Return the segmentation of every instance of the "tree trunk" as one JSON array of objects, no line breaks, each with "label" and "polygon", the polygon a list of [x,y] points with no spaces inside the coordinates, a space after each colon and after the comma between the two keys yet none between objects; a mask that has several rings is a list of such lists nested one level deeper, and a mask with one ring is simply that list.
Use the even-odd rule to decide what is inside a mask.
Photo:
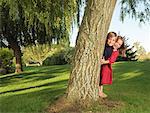
[{"label": "tree trunk", "polygon": [[12,38],[9,40],[8,38],[9,46],[13,49],[16,63],[16,67],[15,72],[18,73],[22,72],[23,70],[22,65],[22,61],[21,57],[22,57],[21,49],[17,42],[18,41],[13,40],[13,38]]},{"label": "tree trunk", "polygon": [[18,73],[22,72],[23,70],[22,65],[22,61],[21,56],[22,56],[20,48],[20,46],[19,46],[15,48],[14,47],[14,52],[16,60],[16,67],[15,72]]},{"label": "tree trunk", "polygon": [[107,34],[110,23],[114,9],[116,2],[116,0],[88,0],[88,1],[82,23],[79,29],[78,37],[77,37],[75,54],[71,73],[68,85],[67,94],[67,98],[71,101],[79,101],[83,100],[88,99],[95,101],[99,98],[98,95],[99,76],[100,72],[100,58],[102,58],[102,56],[104,48],[105,38]]}]

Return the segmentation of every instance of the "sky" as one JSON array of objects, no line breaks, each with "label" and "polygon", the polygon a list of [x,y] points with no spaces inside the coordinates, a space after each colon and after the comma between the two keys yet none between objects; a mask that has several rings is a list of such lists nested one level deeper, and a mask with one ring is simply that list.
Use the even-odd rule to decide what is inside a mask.
[{"label": "sky", "polygon": [[120,18],[120,6],[119,2],[117,2],[113,15],[109,29],[109,31],[114,31],[118,33],[120,33],[121,36],[124,36],[128,38],[128,43],[132,45],[133,43],[138,41],[143,46],[147,52],[150,52],[150,25],[146,24],[142,24],[140,25],[138,21],[133,20],[135,19],[128,18],[130,17],[125,18],[125,21],[123,23],[121,22],[119,16]]},{"label": "sky", "polygon": [[[128,39],[127,43],[132,46],[134,42],[140,42],[140,45],[144,47],[147,52],[150,52],[150,25],[146,24],[144,24],[140,25],[139,22],[134,20],[135,19],[131,19],[128,17],[126,17],[124,22],[122,23],[120,20],[120,5],[118,1],[114,10],[113,16],[110,24],[109,31],[113,31],[120,34],[122,36],[124,36],[128,38]],[[73,46],[75,45],[76,38],[78,31],[78,30],[77,26],[74,26],[74,31],[73,29],[72,35],[70,41],[70,45]],[[84,12],[82,8],[82,14],[83,16],[83,12]]]}]

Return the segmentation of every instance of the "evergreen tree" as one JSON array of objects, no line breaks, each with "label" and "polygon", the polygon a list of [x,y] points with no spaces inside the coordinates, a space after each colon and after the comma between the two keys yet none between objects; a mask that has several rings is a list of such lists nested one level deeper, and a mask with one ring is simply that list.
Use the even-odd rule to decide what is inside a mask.
[{"label": "evergreen tree", "polygon": [[129,61],[137,61],[138,60],[137,55],[137,51],[135,50],[134,52],[133,48],[134,50],[134,46],[132,46],[132,47],[127,49],[126,52],[126,59]]},{"label": "evergreen tree", "polygon": [[134,50],[134,46],[131,47],[127,46],[126,50],[122,52],[126,52],[124,54],[126,55],[120,55],[117,59],[117,61],[137,61],[138,60],[137,56],[137,52],[138,51]]}]

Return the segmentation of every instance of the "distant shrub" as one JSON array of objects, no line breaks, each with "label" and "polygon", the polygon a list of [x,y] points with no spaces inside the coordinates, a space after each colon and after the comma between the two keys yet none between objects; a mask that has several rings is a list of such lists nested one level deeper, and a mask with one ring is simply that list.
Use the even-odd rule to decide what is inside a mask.
[{"label": "distant shrub", "polygon": [[54,54],[48,57],[43,63],[43,65],[47,65],[45,66],[52,65],[63,65],[68,63],[69,64],[73,63],[72,62],[74,52],[74,48],[68,47],[67,49],[63,49],[54,53]]},{"label": "distant shrub", "polygon": [[59,45],[55,45],[43,44],[35,44],[37,45],[28,46],[23,49],[23,60],[24,64],[29,65],[31,61],[33,65],[33,63],[39,63],[37,64],[43,65],[43,61],[47,59],[47,57],[51,56],[58,51],[59,51],[63,48]]},{"label": "distant shrub", "polygon": [[0,73],[3,74],[11,73],[15,71],[14,67],[13,66],[13,60],[12,62],[14,55],[13,57],[13,52],[7,48],[0,48]]},{"label": "distant shrub", "polygon": [[47,65],[45,66],[52,65],[60,65],[67,64],[67,63],[64,56],[65,56],[65,51],[63,50],[61,51],[60,51],[47,58],[43,63],[43,65]]},{"label": "distant shrub", "polygon": [[143,60],[145,61],[150,61],[150,58],[146,58],[146,59]]}]

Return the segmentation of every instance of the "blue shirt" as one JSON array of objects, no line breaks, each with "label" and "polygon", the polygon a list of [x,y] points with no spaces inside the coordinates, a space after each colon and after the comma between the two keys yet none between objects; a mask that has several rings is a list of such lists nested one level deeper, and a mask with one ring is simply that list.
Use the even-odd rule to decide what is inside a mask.
[{"label": "blue shirt", "polygon": [[105,47],[103,55],[103,56],[106,61],[109,57],[110,58],[111,55],[113,51],[113,47],[106,44]]}]

